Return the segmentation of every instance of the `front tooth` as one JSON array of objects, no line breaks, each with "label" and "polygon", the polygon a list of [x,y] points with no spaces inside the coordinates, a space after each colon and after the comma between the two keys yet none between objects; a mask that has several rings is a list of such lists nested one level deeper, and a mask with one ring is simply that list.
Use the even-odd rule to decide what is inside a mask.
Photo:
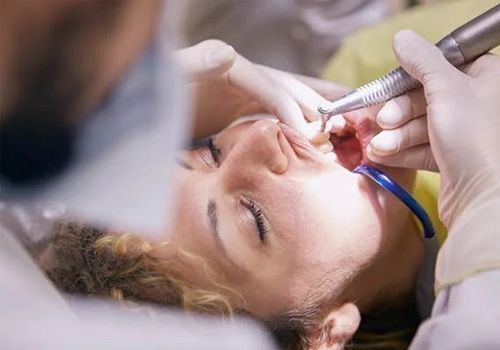
[{"label": "front tooth", "polygon": [[341,133],[339,132],[345,131],[344,130],[346,126],[346,121],[342,115],[333,115],[327,123],[327,130],[328,130],[332,133]]},{"label": "front tooth", "polygon": [[329,142],[329,133],[325,132],[319,132],[313,137],[312,142],[317,145],[320,145],[326,142]]},{"label": "front tooth", "polygon": [[334,147],[333,148],[333,144],[329,141],[326,141],[319,145],[318,149],[323,153],[327,153],[332,151]]}]

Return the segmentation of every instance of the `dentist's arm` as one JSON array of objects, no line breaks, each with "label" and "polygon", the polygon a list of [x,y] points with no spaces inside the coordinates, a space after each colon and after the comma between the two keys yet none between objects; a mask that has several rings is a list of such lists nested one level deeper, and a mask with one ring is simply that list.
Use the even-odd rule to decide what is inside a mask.
[{"label": "dentist's arm", "polygon": [[430,319],[421,326],[410,349],[500,349],[500,123],[500,59],[491,55],[482,56],[462,73],[447,62],[437,48],[412,32],[404,31],[395,36],[394,47],[395,53],[404,69],[423,84],[423,93],[415,92],[388,103],[380,112],[377,120],[384,130],[371,141],[370,157],[376,161],[395,166],[437,169],[441,175],[441,186],[439,198],[439,210],[441,219],[449,229],[448,238],[439,252],[436,269],[436,281],[437,299]]},{"label": "dentist's arm", "polygon": [[317,108],[320,104],[326,102],[325,98],[334,99],[345,93],[345,89],[333,83],[306,77],[298,76],[267,67],[254,64],[240,55],[230,46],[220,40],[207,40],[191,47],[177,51],[175,55],[177,60],[188,79],[190,92],[193,99],[192,103],[194,118],[194,137],[206,136],[219,131],[240,116],[258,113],[269,113],[275,115],[283,122],[311,138],[315,135],[315,130],[308,122],[318,119],[319,115]]}]

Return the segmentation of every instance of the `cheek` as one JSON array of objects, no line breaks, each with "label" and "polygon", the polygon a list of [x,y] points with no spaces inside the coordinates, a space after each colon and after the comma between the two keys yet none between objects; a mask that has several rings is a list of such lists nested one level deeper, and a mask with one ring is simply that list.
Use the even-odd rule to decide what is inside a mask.
[{"label": "cheek", "polygon": [[314,196],[314,200],[311,199],[310,205],[313,215],[310,221],[309,236],[302,236],[304,244],[309,250],[309,254],[319,260],[342,266],[351,270],[366,263],[375,256],[381,245],[384,229],[384,212],[377,213],[367,196],[360,192],[358,186],[348,182],[340,181],[334,185],[329,187],[329,191],[322,191]]}]

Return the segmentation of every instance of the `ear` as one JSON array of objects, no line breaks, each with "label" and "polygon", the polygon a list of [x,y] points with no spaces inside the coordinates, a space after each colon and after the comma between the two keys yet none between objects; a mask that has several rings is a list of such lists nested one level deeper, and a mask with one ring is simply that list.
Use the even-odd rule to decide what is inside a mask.
[{"label": "ear", "polygon": [[360,312],[357,306],[351,302],[347,302],[332,309],[322,322],[321,336],[315,348],[309,350],[339,350],[343,349],[347,342],[351,339],[358,328],[361,320]]}]

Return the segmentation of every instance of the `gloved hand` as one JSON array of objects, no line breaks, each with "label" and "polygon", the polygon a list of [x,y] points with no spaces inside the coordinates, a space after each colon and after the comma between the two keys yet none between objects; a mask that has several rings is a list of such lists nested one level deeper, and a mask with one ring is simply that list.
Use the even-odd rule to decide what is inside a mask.
[{"label": "gloved hand", "polygon": [[219,131],[238,117],[244,115],[267,112],[277,116],[281,121],[312,139],[318,130],[317,124],[307,123],[318,119],[319,115],[317,108],[320,104],[328,101],[320,93],[330,99],[335,99],[347,91],[336,84],[312,78],[297,76],[274,69],[254,64],[240,55],[230,46],[220,40],[208,40],[188,48],[177,51],[175,55],[183,72],[187,75],[190,82],[190,89],[194,98],[194,137],[206,136]]},{"label": "gloved hand", "polygon": [[377,122],[384,130],[372,139],[367,153],[371,160],[391,166],[438,170],[441,174],[441,189],[439,205],[441,218],[448,228],[457,215],[475,206],[479,206],[490,200],[500,201],[500,58],[492,55],[484,55],[467,67],[461,72],[446,61],[439,49],[411,31],[400,31],[394,39],[394,50],[401,65],[407,72],[423,84],[423,91],[415,91],[388,102],[377,115]]}]

